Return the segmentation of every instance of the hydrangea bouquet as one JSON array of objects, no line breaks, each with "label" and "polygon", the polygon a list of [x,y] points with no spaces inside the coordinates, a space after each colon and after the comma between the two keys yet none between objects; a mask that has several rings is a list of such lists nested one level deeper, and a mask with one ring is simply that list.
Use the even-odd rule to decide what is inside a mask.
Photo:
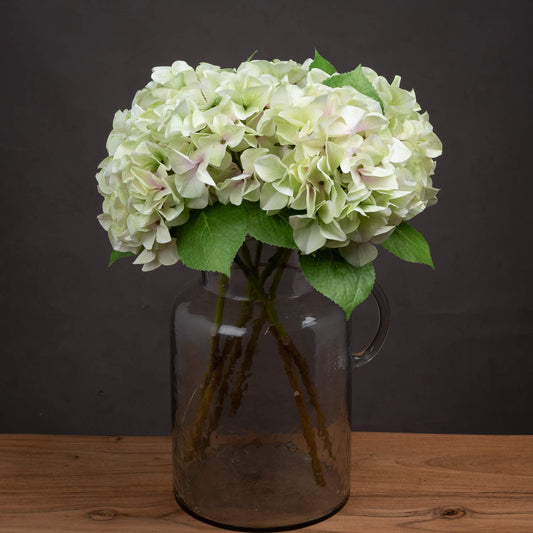
[{"label": "hydrangea bouquet", "polygon": [[[100,223],[107,231],[113,249],[110,262],[132,254],[145,271],[180,262],[194,269],[221,273],[218,298],[213,314],[209,357],[199,392],[194,421],[180,432],[188,435],[186,449],[179,459],[187,462],[201,456],[219,422],[225,400],[231,399],[230,417],[238,412],[258,339],[271,335],[280,352],[298,411],[316,485],[323,487],[327,483],[317,447],[318,439],[332,457],[332,445],[321,403],[304,353],[288,335],[273,303],[288,256],[297,256],[302,272],[310,285],[342,308],[347,316],[372,292],[375,276],[372,264],[380,245],[400,258],[433,266],[428,246],[422,235],[406,222],[437,201],[431,178],[442,146],[425,113],[421,112],[413,91],[401,89],[399,76],[390,84],[370,68],[359,66],[351,72],[339,74],[318,52],[306,62],[247,60],[237,68],[225,69],[203,62],[195,69],[182,61],[153,69],[152,80],[136,94],[130,110],[117,111],[107,143],[108,157],[101,161],[97,188],[104,198]],[[252,331],[245,347],[239,338],[219,334],[230,266],[235,265],[247,276],[249,303],[245,300],[236,326]],[[267,262],[261,262],[263,244],[275,247]],[[245,361],[238,373],[234,365],[242,354]],[[256,246],[252,254],[247,246],[251,238]]]},{"label": "hydrangea bouquet", "polygon": [[273,246],[297,250],[301,267],[310,285],[342,307],[347,315],[371,293],[375,276],[372,264],[379,244],[404,260],[432,265],[429,249],[422,235],[406,222],[437,201],[431,177],[442,148],[426,114],[421,112],[413,91],[401,89],[399,76],[390,84],[370,68],[360,66],[342,75],[316,51],[314,59],[303,62],[248,60],[237,68],[226,69],[203,62],[195,69],[183,61],[176,61],[169,67],[154,67],[150,83],[136,94],[130,110],[117,111],[107,143],[108,157],[101,161],[97,188],[104,198],[100,224],[107,230],[113,250],[110,263],[125,255],[136,255],[135,263],[147,271],[180,261],[194,269],[227,274],[247,236]]}]

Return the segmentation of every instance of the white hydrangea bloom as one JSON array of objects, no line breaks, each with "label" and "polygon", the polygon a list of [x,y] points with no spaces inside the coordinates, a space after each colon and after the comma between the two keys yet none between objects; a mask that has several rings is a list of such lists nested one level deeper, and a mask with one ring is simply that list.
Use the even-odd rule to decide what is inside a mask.
[{"label": "white hydrangea bloom", "polygon": [[383,112],[378,102],[350,87],[331,88],[322,83],[330,76],[317,68],[309,70],[310,62],[252,60],[241,64],[237,69],[225,69],[203,62],[195,69],[181,60],[168,67],[154,67],[151,81],[135,95],[130,110],[117,111],[106,146],[109,156],[101,162],[97,186],[104,199],[100,223],[107,230],[113,249],[138,253],[135,262],[147,270],[179,261],[171,229],[188,221],[190,209],[201,209],[216,201],[238,205],[244,200],[257,202],[267,213],[291,208],[290,222],[297,245],[305,255],[324,247],[337,247],[346,260],[358,266],[373,260],[378,252],[374,245],[383,242],[402,220],[408,220],[436,202],[437,189],[433,188],[434,159],[442,153],[442,145],[433,131],[427,113],[421,113],[414,92],[401,89],[399,76],[390,83],[369,68],[362,69],[384,103]]}]

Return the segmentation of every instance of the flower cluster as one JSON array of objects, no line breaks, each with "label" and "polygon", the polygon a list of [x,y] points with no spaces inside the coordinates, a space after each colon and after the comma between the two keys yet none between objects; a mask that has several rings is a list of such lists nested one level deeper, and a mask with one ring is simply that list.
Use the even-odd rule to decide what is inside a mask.
[{"label": "flower cluster", "polygon": [[131,109],[117,112],[107,144],[109,156],[101,162],[97,178],[99,191],[104,197],[102,214],[98,217],[115,250],[139,254],[135,262],[147,270],[179,261],[172,228],[186,223],[191,210],[202,209],[216,202],[239,205],[245,200],[258,202],[262,210],[272,214],[288,207],[294,240],[304,255],[325,247],[335,247],[350,264],[360,266],[372,261],[377,253],[374,244],[382,243],[403,220],[408,220],[436,201],[437,190],[432,185],[434,158],[441,154],[441,143],[432,130],[427,113],[421,113],[413,91],[401,90],[399,76],[391,84],[367,67],[362,70],[383,101],[383,109],[379,102],[350,86],[333,88],[322,83],[331,76],[307,62],[254,60],[242,63],[237,69],[223,69],[204,62],[194,69],[181,60],[169,67],[154,67],[151,82],[135,95]]}]

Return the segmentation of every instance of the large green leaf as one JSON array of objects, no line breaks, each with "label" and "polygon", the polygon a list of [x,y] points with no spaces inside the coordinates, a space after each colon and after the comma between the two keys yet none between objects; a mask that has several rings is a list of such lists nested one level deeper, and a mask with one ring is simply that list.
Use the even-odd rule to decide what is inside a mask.
[{"label": "large green leaf", "polygon": [[317,290],[340,306],[345,312],[348,319],[353,309],[367,298],[371,293],[375,279],[375,272],[371,262],[361,267],[353,266],[343,259],[335,249],[322,249],[311,255],[300,255],[300,263],[303,273],[310,284]]},{"label": "large green leaf", "polygon": [[281,212],[269,216],[259,205],[257,202],[248,202],[246,201],[242,203],[245,205],[247,216],[247,232],[254,238],[266,244],[287,248],[297,248],[293,238],[293,231],[288,221],[288,217]]},{"label": "large green leaf", "polygon": [[406,222],[402,222],[394,231],[386,241],[382,243],[382,246],[401,259],[406,261],[425,264],[434,269],[434,265],[431,257],[429,245],[423,236],[414,228]]},{"label": "large green leaf", "polygon": [[191,210],[191,217],[187,223],[176,228],[176,238],[178,255],[184,264],[193,269],[219,272],[229,276],[231,265],[246,236],[247,228],[246,210],[243,206],[227,205],[217,203],[200,210]]},{"label": "large green leaf", "polygon": [[314,59],[309,66],[309,69],[316,68],[321,70],[331,75],[337,72],[336,68],[327,60],[320,55],[319,53],[315,48],[315,55]]},{"label": "large green leaf", "polygon": [[333,76],[325,80],[323,84],[333,88],[338,87],[351,86],[361,93],[372,98],[380,103],[382,111],[384,110],[384,105],[378,93],[364,73],[360,64],[357,68],[347,73],[339,74]]},{"label": "large green leaf", "polygon": [[112,250],[109,261],[108,266],[109,267],[120,258],[131,256],[134,256],[135,254],[131,252],[123,252],[115,250]]}]

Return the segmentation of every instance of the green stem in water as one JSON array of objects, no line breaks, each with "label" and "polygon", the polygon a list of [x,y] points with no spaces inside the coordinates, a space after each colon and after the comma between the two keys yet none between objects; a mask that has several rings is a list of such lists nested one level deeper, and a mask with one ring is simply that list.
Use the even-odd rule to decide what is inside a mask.
[{"label": "green stem in water", "polygon": [[[242,354],[242,340],[238,337],[231,337],[226,340],[221,354],[218,358],[217,364],[210,364],[205,375],[203,384],[200,390],[201,402],[196,419],[190,434],[189,443],[187,447],[188,452],[186,458],[192,458],[195,450],[199,452],[203,451],[208,444],[211,434],[218,426],[228,388],[229,381],[233,373],[234,366]],[[222,321],[222,316],[227,288],[227,276],[221,275],[214,322],[212,330],[211,349],[211,363],[215,360],[214,354],[219,354],[219,338],[218,331]],[[247,279],[247,290],[248,300],[242,301],[240,314],[234,327],[243,328],[253,316],[253,299],[255,291],[249,279]],[[242,251],[247,268],[253,268],[248,248],[244,245]],[[204,423],[209,416],[209,426],[205,435],[202,432]],[[213,394],[218,390],[216,399],[214,403],[214,412],[209,415],[212,405]],[[256,256],[257,260],[256,265],[260,258]],[[251,366],[251,360],[247,365]]]},{"label": "green stem in water", "polygon": [[228,277],[221,273],[218,290],[218,294],[215,315],[211,332],[210,353],[210,361],[213,361],[218,351],[219,345],[219,328],[222,322],[223,311],[225,302],[225,297],[228,289],[229,283]]},{"label": "green stem in water", "polygon": [[235,416],[241,404],[243,394],[246,389],[246,379],[248,378],[260,334],[266,322],[266,311],[264,308],[260,316],[260,317],[254,320],[253,323],[251,336],[245,350],[243,362],[236,377],[236,381],[233,390],[230,395],[231,408],[230,406],[229,416]]},{"label": "green stem in water", "polygon": [[288,348],[300,373],[301,377],[306,389],[311,404],[316,412],[318,435],[323,439],[324,447],[331,458],[334,458],[332,445],[326,425],[326,419],[319,402],[317,391],[312,379],[308,362],[300,353],[289,338]]},{"label": "green stem in water", "polygon": [[[209,418],[209,425],[206,439],[208,443],[211,433],[217,429],[223,409],[225,398],[228,394],[229,382],[234,372],[235,365],[237,361],[242,355],[242,338],[234,336],[227,339],[225,343],[222,356],[225,364],[226,358],[228,361],[225,370],[218,385],[218,392],[216,400],[214,404],[214,410]],[[242,302],[240,315],[236,322],[235,326],[240,329],[244,327],[249,322],[253,315],[253,303],[248,300]]]},{"label": "green stem in water", "polygon": [[249,268],[253,270],[255,270],[255,266],[254,261],[253,261],[249,250],[245,240],[241,248],[243,259],[248,267]]},{"label": "green stem in water", "polygon": [[[276,339],[279,353],[284,362],[285,370],[294,394],[296,404],[302,425],[304,437],[306,441],[316,482],[320,486],[324,486],[325,482],[318,454],[315,437],[299,384],[298,375],[294,360],[305,360],[298,351],[280,322],[273,304],[274,298],[287,262],[292,250],[279,249],[272,258],[270,272],[277,267],[273,281],[267,297],[264,288],[264,281],[258,280],[244,262],[239,265],[255,287],[257,292],[265,303],[266,316],[271,325],[269,329]],[[323,416],[316,416],[322,423],[323,431],[319,430],[319,434],[327,436],[326,447],[330,449],[329,436],[325,427],[325,420]],[[302,379],[306,385],[309,394],[309,389],[316,391],[312,385],[309,374],[302,373]],[[319,405],[315,394],[316,405]],[[265,272],[269,266],[268,263]]]},{"label": "green stem in water", "polygon": [[216,389],[220,373],[223,368],[223,359],[221,356],[219,348],[219,329],[222,321],[225,298],[228,288],[228,277],[222,274],[221,275],[218,288],[218,293],[214,319],[211,331],[209,365],[202,384],[199,391],[200,401],[197,411],[197,415],[191,433],[189,444],[186,449],[185,456],[186,460],[192,458],[195,449],[200,449],[195,445],[201,438],[203,424],[208,415],[214,392]]},{"label": "green stem in water", "polygon": [[[318,454],[315,437],[313,431],[309,417],[299,384],[296,368],[292,359],[285,340],[275,327],[272,330],[277,341],[279,353],[283,360],[286,373],[293,392],[295,401],[299,414],[302,425],[304,437],[307,444],[316,483],[320,486],[325,486],[326,484]],[[272,311],[269,309],[267,313],[271,319]],[[267,308],[272,307],[269,301]]]},{"label": "green stem in water", "polygon": [[[236,324],[237,327],[243,327],[251,320],[253,313],[254,301],[263,302],[263,308],[260,317],[253,321],[251,337],[244,352],[244,361],[238,374],[233,391],[229,393],[230,401],[230,416],[234,415],[240,406],[247,379],[260,334],[265,324],[269,323],[268,331],[274,335],[296,403],[309,453],[316,482],[319,486],[324,486],[325,482],[318,454],[315,437],[298,378],[299,373],[312,405],[317,413],[317,427],[319,436],[324,440],[324,446],[332,456],[331,445],[325,423],[325,417],[321,411],[316,390],[312,382],[308,363],[299,352],[280,322],[273,303],[285,266],[292,251],[281,248],[270,258],[261,274],[259,274],[261,243],[259,243],[253,260],[245,244],[242,249],[242,258],[238,256],[234,259],[246,276],[248,300],[243,302],[241,312]],[[222,322],[225,295],[227,290],[227,278],[221,275],[215,317],[213,325],[210,349],[210,363],[200,391],[201,400],[196,419],[192,429],[186,459],[194,457],[194,452],[201,453],[209,444],[210,435],[218,426],[225,399],[228,394],[229,382],[234,372],[235,363],[242,355],[242,339],[237,337],[228,338],[220,355],[218,329]],[[265,282],[276,270],[268,295],[265,289]],[[206,435],[202,434],[203,424],[209,416],[209,427]],[[214,411],[208,415],[213,406]]]},{"label": "green stem in water", "polygon": [[[312,379],[308,362],[301,354],[281,324],[274,307],[272,305],[272,316],[268,317],[275,322],[278,330],[286,341],[286,345],[300,373],[301,378],[307,392],[311,404],[316,411],[318,435],[323,439],[325,448],[330,456],[333,457],[332,445],[326,425],[326,419],[319,402],[317,391]],[[274,300],[276,291],[281,278],[276,276],[270,291],[270,299]],[[285,261],[282,268],[285,266],[289,256],[282,256]]]},{"label": "green stem in water", "polygon": [[259,241],[257,241],[254,263],[256,273],[258,273],[261,262],[261,256],[263,247],[263,243]]}]

